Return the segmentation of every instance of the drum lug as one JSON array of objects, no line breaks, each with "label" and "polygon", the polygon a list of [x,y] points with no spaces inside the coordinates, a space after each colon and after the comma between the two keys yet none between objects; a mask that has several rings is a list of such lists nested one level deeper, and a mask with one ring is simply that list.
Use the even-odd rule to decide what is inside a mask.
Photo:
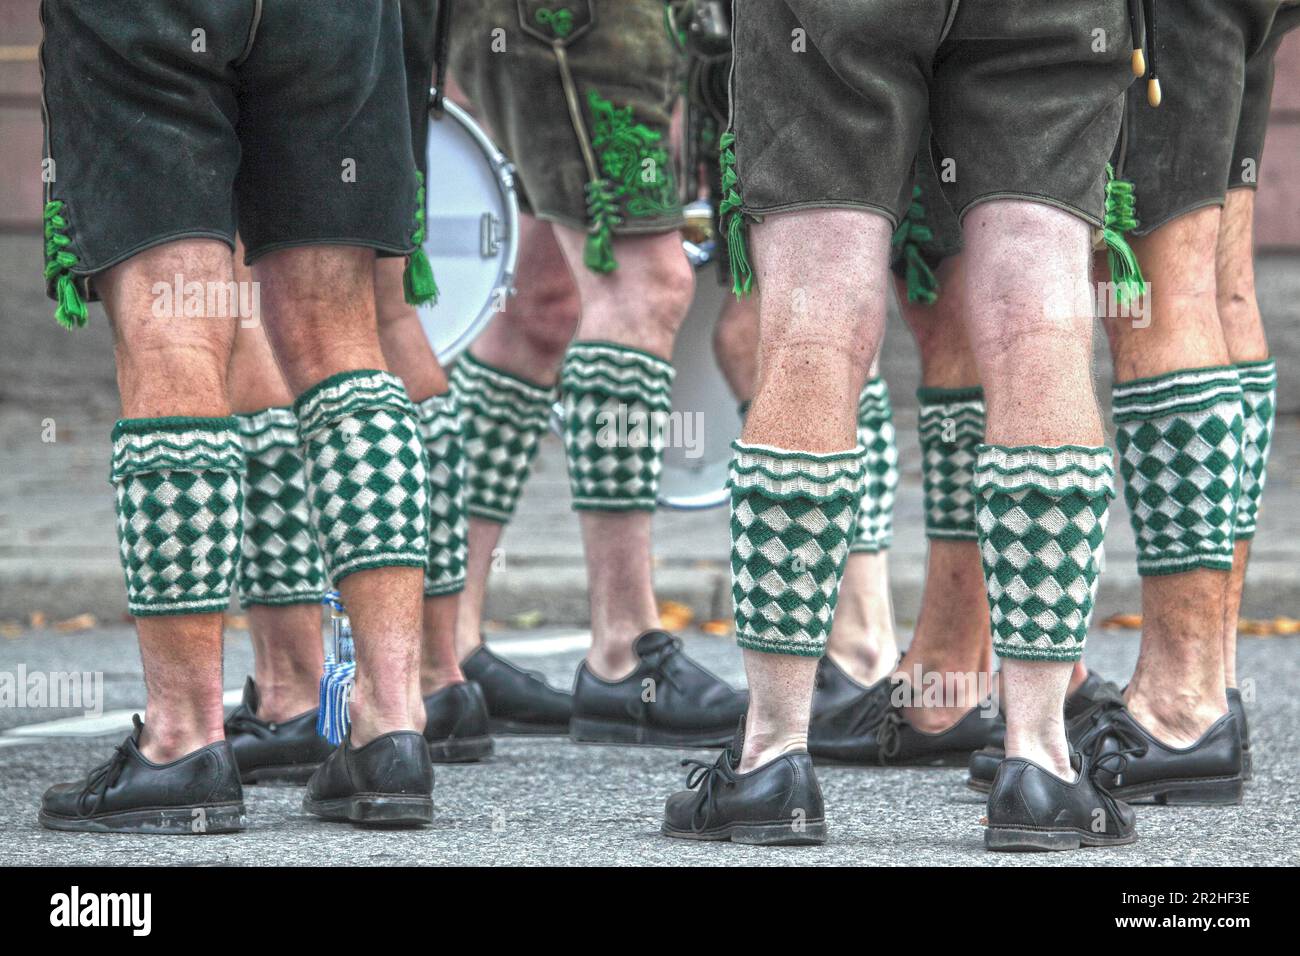
[{"label": "drum lug", "polygon": [[480,219],[480,250],[482,258],[493,258],[498,254],[503,236],[502,221],[491,212],[484,212]]}]

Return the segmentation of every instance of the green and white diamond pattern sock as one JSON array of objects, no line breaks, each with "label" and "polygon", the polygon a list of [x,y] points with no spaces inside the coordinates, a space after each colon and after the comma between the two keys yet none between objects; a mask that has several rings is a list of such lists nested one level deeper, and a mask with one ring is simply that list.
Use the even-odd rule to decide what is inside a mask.
[{"label": "green and white diamond pattern sock", "polygon": [[325,591],[324,565],[312,528],[307,495],[305,462],[299,444],[297,419],[290,407],[273,407],[255,413],[234,415],[247,463],[242,483],[244,533],[237,582],[241,606],[319,603]]},{"label": "green and white diamond pattern sock", "polygon": [[611,511],[655,510],[662,463],[665,427],[671,410],[671,388],[675,372],[669,362],[634,348],[605,342],[588,341],[572,343],[562,365],[560,384],[565,414],[564,437],[574,509]]},{"label": "green and white diamond pattern sock", "polygon": [[546,429],[558,394],[555,388],[535,385],[484,363],[464,352],[456,361],[451,374],[452,392],[460,408],[467,468],[467,511],[474,517],[505,524],[510,521],[541,438]]},{"label": "green and white diamond pattern sock", "polygon": [[1240,363],[1236,365],[1243,393],[1243,417],[1244,423],[1242,485],[1236,513],[1235,532],[1238,539],[1248,540],[1254,537],[1260,504],[1265,484],[1267,464],[1275,420],[1277,385],[1276,365],[1273,359],[1261,361]]},{"label": "green and white diamond pattern sock", "polygon": [[1136,540],[1139,575],[1172,574],[1196,568],[1230,570],[1232,565],[1235,513],[1242,483],[1243,396],[1237,370],[1231,366],[1186,370],[1114,385],[1113,413],[1125,495]]},{"label": "green and white diamond pattern sock", "polygon": [[824,653],[864,483],[863,449],[827,454],[804,453],[736,441],[731,468],[732,591],[738,644],[744,649],[817,658]]},{"label": "green and white diamond pattern sock", "polygon": [[427,454],[429,470],[430,536],[429,564],[426,570],[424,592],[427,598],[457,593],[464,589],[468,548],[465,500],[466,471],[460,419],[454,393],[433,396],[416,404],[420,432]]},{"label": "green and white diamond pattern sock", "polygon": [[1105,447],[980,446],[975,469],[976,520],[989,604],[995,652],[1004,659],[1074,661],[1082,656],[1096,591],[1102,545],[1114,478],[1110,450]]},{"label": "green and white diamond pattern sock", "polygon": [[307,390],[294,403],[307,466],[307,484],[325,563],[334,585],[353,572],[379,567],[400,566],[426,567],[428,556],[428,475],[426,457],[413,407],[399,379],[385,371],[361,370],[335,374]]},{"label": "green and white diamond pattern sock", "polygon": [[120,555],[125,574],[129,611],[133,616],[172,615],[222,612],[228,607],[239,557],[242,532],[242,497],[239,480],[244,468],[244,456],[234,418],[172,418],[122,419],[113,427],[111,479],[115,489]]},{"label": "green and white diamond pattern sock", "polygon": [[893,533],[892,517],[899,479],[896,438],[888,387],[883,378],[876,377],[868,381],[860,396],[858,414],[858,441],[865,450],[865,486],[850,547],[851,552],[877,553],[890,547]]},{"label": "green and white diamond pattern sock", "polygon": [[985,415],[983,389],[976,386],[956,389],[921,387],[917,393],[919,405],[918,427],[922,458],[922,476],[925,530],[928,538],[963,540],[977,540],[975,514],[973,476],[979,445],[984,441]]}]

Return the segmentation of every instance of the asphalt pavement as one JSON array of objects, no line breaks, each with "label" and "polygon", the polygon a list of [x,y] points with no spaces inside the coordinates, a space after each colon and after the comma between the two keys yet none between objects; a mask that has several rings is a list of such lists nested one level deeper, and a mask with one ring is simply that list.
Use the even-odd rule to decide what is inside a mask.
[{"label": "asphalt pavement", "polygon": [[[130,711],[143,703],[138,653],[130,629],[117,627],[67,635],[35,631],[0,643],[0,673],[102,673],[103,690],[98,723],[78,709],[0,707],[0,865],[519,865],[680,866],[809,864],[830,866],[921,865],[1035,866],[1294,865],[1300,862],[1296,841],[1300,810],[1300,698],[1300,664],[1290,638],[1244,638],[1240,669],[1249,691],[1256,774],[1242,806],[1225,808],[1139,807],[1139,842],[1129,847],[1044,855],[987,853],[982,844],[983,799],[964,787],[960,769],[819,767],[832,836],[824,847],[762,848],[668,840],[658,833],[663,799],[684,782],[683,757],[708,758],[707,752],[576,745],[563,738],[498,738],[494,757],[479,764],[436,767],[434,825],[417,831],[371,831],[320,821],[303,813],[299,787],[246,787],[249,829],[238,835],[169,837],[69,834],[44,830],[35,822],[39,795],[52,782],[80,778],[127,734]],[[588,636],[582,631],[543,629],[494,635],[494,647],[526,666],[540,670],[557,686],[570,686]],[[1093,667],[1122,683],[1136,657],[1137,637],[1124,631],[1093,634],[1087,652]],[[739,653],[731,639],[687,633],[687,651],[731,682],[744,683]],[[227,639],[226,685],[234,696],[252,662],[247,635],[233,631]]]}]

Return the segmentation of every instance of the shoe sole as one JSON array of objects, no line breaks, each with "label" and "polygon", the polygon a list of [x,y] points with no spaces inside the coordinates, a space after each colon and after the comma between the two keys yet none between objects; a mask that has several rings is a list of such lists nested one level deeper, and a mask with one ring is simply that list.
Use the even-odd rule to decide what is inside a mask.
[{"label": "shoe sole", "polygon": [[241,784],[246,785],[273,784],[301,784],[306,782],[320,765],[320,763],[312,764],[296,764],[256,768],[240,774]]},{"label": "shoe sole", "polygon": [[987,794],[991,791],[992,782],[970,777],[966,779],[966,786],[970,789],[978,793]]},{"label": "shoe sole", "polygon": [[570,725],[570,736],[573,743],[622,745],[677,748],[719,748],[727,746],[734,737],[735,728],[693,732],[671,731],[631,722],[600,720],[574,717]]},{"label": "shoe sole", "polygon": [[246,828],[246,808],[241,802],[123,811],[101,814],[86,818],[64,816],[41,811],[37,817],[41,825],[54,830],[105,833],[128,833],[166,835],[208,835],[239,832]]},{"label": "shoe sole", "polygon": [[1109,788],[1109,792],[1118,799],[1130,802],[1137,800],[1150,801],[1158,805],[1209,806],[1240,805],[1243,801],[1243,780],[1241,775],[1226,777],[1154,781],[1149,783]]},{"label": "shoe sole", "polygon": [[475,762],[493,754],[494,746],[491,736],[468,738],[450,738],[434,741],[428,741],[428,749],[431,761],[435,763],[458,763]]},{"label": "shoe sole", "polygon": [[789,820],[769,823],[731,824],[722,827],[701,831],[681,831],[664,824],[661,828],[661,834],[669,838],[703,841],[729,841],[737,844],[765,846],[789,846],[822,845],[827,841],[827,826],[824,820],[805,821],[797,831]]},{"label": "shoe sole", "polygon": [[1120,837],[1108,837],[1089,832],[1071,829],[1063,830],[999,827],[986,827],[984,835],[985,846],[988,850],[998,852],[1054,852],[1126,845],[1135,842],[1137,838],[1136,832]]},{"label": "shoe sole", "polygon": [[570,731],[570,723],[534,723],[501,718],[490,718],[489,727],[491,734],[498,736],[568,736]]},{"label": "shoe sole", "polygon": [[363,826],[388,826],[401,827],[426,825],[433,822],[433,802],[431,797],[385,794],[359,794],[351,797],[322,800],[316,800],[309,796],[304,796],[303,805],[304,811],[330,821],[349,822]]}]

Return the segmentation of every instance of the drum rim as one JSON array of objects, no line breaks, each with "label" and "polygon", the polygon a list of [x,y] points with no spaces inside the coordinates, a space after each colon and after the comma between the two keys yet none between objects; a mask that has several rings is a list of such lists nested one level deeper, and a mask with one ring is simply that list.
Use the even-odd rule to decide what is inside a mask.
[{"label": "drum rim", "polygon": [[[507,296],[515,294],[514,284],[519,247],[520,213],[514,181],[514,167],[472,116],[453,101],[444,99],[442,105],[444,114],[458,123],[472,138],[489,164],[505,206],[505,236],[507,247],[505,259],[500,265],[494,289],[505,289]],[[489,300],[480,311],[478,316],[457,336],[453,343],[436,356],[441,364],[449,364],[485,329],[497,312],[493,309],[493,300]],[[430,131],[433,123],[442,122],[445,118],[435,115],[433,105],[437,96],[437,88],[431,86],[429,92]],[[428,217],[431,191],[426,191],[426,222]],[[420,306],[421,311],[435,307],[431,305]],[[429,144],[427,138],[422,148],[427,152]]]}]

